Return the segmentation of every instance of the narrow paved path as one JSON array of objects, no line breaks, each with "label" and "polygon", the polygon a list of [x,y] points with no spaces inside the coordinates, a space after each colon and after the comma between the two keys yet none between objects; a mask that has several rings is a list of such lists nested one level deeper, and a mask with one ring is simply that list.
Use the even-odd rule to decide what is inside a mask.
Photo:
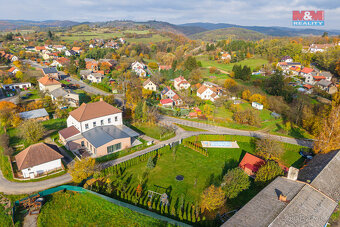
[{"label": "narrow paved path", "polygon": [[227,128],[191,121],[160,115],[160,122],[164,124],[170,125],[176,123],[202,129],[207,131],[186,131],[179,129],[176,130],[176,136],[170,139],[159,143],[151,147],[145,149],[120,158],[103,163],[98,166],[103,169],[116,165],[123,162],[137,157],[172,143],[180,141],[182,139],[201,134],[220,134],[237,135],[254,137],[258,138],[269,137],[276,140],[286,143],[300,145],[308,147],[312,147],[314,141],[310,140],[303,140],[291,138],[280,136],[272,135],[260,132],[252,131],[247,131]]}]

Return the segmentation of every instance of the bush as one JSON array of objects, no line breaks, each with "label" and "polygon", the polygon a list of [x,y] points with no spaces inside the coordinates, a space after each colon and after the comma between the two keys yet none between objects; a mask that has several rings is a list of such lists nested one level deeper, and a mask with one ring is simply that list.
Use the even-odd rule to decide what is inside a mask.
[{"label": "bush", "polygon": [[155,167],[154,158],[153,157],[149,157],[147,164],[147,168],[152,169]]},{"label": "bush", "polygon": [[268,161],[266,164],[260,167],[256,175],[255,182],[261,185],[264,185],[268,183],[277,177],[284,174],[284,172],[281,168],[276,162],[272,161]]},{"label": "bush", "polygon": [[233,118],[237,123],[242,124],[247,124],[252,126],[256,126],[260,125],[260,118],[258,112],[255,112],[257,111],[250,109],[246,109],[248,110],[239,111],[235,112],[233,116]]},{"label": "bush", "polygon": [[231,199],[236,197],[240,194],[239,193],[249,188],[251,183],[249,178],[248,176],[241,168],[237,167],[228,171],[226,175],[224,177],[222,183],[222,188],[226,194],[227,198]]}]

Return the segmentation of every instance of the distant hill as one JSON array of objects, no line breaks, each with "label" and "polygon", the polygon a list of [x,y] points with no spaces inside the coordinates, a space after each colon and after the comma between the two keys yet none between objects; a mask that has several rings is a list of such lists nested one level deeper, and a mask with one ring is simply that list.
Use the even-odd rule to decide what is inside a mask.
[{"label": "distant hill", "polygon": [[182,26],[195,27],[199,27],[203,29],[210,30],[211,30],[234,27],[243,28],[251,30],[272,36],[296,36],[317,35],[321,35],[326,31],[331,35],[338,35],[340,34],[340,30],[336,30],[314,29],[303,29],[284,27],[278,27],[272,26],[274,27],[254,26],[243,26],[231,24],[223,23],[203,23],[199,22],[197,23],[192,23],[182,24],[178,26],[184,27]]},{"label": "distant hill", "polygon": [[231,27],[229,28],[217,29],[194,34],[189,36],[189,38],[198,40],[211,41],[216,41],[229,38],[237,39],[250,40],[257,40],[267,37],[264,34],[254,31],[242,28],[239,28]]},{"label": "distant hill", "polygon": [[0,30],[10,30],[26,28],[31,27],[68,27],[80,24],[79,22],[70,21],[66,20],[54,20],[40,21],[20,20],[0,20]]}]

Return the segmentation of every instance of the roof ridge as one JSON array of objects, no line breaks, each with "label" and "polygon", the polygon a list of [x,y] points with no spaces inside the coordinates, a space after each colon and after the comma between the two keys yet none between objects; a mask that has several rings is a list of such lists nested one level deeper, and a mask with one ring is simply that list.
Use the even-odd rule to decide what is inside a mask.
[{"label": "roof ridge", "polygon": [[88,104],[84,103],[84,110],[83,110],[79,119],[81,122],[82,118],[82,117],[86,109],[87,105]]}]

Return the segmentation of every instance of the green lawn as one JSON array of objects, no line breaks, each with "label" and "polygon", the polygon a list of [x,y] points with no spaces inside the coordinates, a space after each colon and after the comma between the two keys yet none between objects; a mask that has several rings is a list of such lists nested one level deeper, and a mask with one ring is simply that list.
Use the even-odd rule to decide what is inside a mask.
[{"label": "green lawn", "polygon": [[176,125],[181,128],[185,130],[186,131],[207,131],[202,129],[197,128],[184,125],[175,123],[175,125]]},{"label": "green lawn", "polygon": [[[134,128],[148,136],[158,140],[166,140],[171,138],[175,136],[175,132],[170,128],[166,129],[165,127],[158,125],[153,125],[137,123],[132,125]],[[162,129],[164,133],[162,134]]]},{"label": "green lawn", "polygon": [[167,223],[141,214],[128,209],[111,203],[95,195],[88,193],[58,192],[48,197],[46,204],[42,208],[38,218],[37,227],[67,226],[167,226]]},{"label": "green lawn", "polygon": [[8,215],[8,210],[6,210],[3,204],[0,204],[0,220],[1,226],[12,226],[12,219],[11,215]]},{"label": "green lawn", "polygon": [[[163,189],[169,193],[174,202],[183,195],[186,202],[193,204],[198,201],[203,190],[208,186],[214,183],[218,185],[228,169],[237,167],[246,152],[255,154],[255,147],[254,138],[241,136],[221,135],[199,135],[201,136],[188,138],[187,140],[199,141],[204,140],[218,140],[237,141],[240,148],[234,149],[212,148],[208,148],[209,157],[206,157],[182,145],[177,146],[176,152],[170,151],[163,154],[157,159],[155,168],[150,170],[146,167],[146,161],[127,168],[124,174],[125,178],[130,178],[132,188],[136,188],[139,180],[143,173],[147,173],[146,188],[142,190],[156,190]],[[301,147],[288,144],[284,144],[285,152],[282,161],[285,164],[290,164],[297,163],[301,156],[297,153]],[[184,180],[179,182],[174,178],[178,175],[184,175]],[[233,206],[241,206],[242,204],[233,201]],[[253,195],[251,188],[248,192]]]},{"label": "green lawn", "polygon": [[252,70],[255,68],[264,64],[266,64],[269,62],[265,59],[259,58],[254,58],[246,59],[242,61],[235,63],[223,64],[225,63],[220,63],[214,60],[209,60],[209,59],[207,55],[204,55],[196,57],[197,60],[201,61],[202,65],[202,67],[206,68],[209,67],[215,67],[222,70],[229,72],[231,72],[234,64],[245,65],[249,66]]},{"label": "green lawn", "polygon": [[29,90],[29,93],[33,94],[28,98],[28,99],[32,100],[41,98],[39,90],[33,89],[35,90]]}]

